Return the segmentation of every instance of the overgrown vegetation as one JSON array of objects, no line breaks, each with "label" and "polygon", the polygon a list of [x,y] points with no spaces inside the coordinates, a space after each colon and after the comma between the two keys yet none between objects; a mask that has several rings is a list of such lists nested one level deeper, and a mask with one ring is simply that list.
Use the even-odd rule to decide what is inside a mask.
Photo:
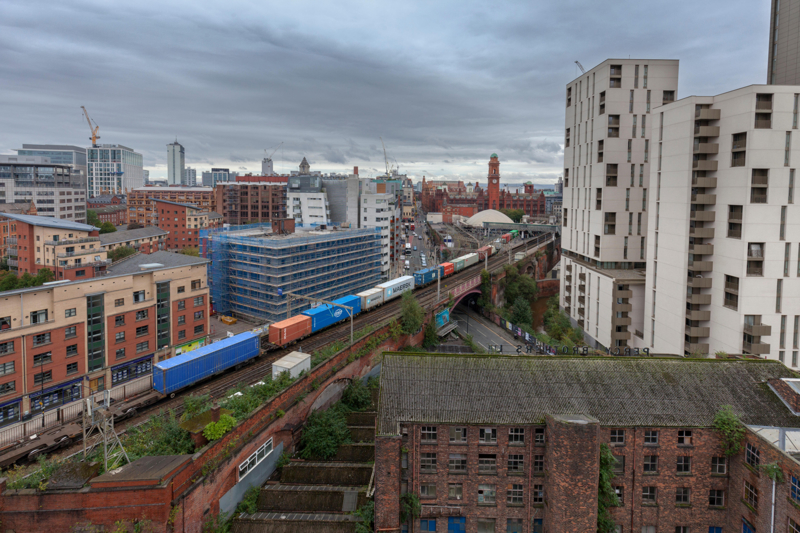
[{"label": "overgrown vegetation", "polygon": [[227,414],[222,414],[218,421],[207,424],[203,431],[204,437],[210,441],[219,439],[235,427],[237,422],[235,418]]},{"label": "overgrown vegetation", "polygon": [[362,411],[368,409],[371,404],[371,390],[358,378],[354,378],[343,392],[341,402],[348,408],[355,411]]},{"label": "overgrown vegetation", "polygon": [[400,522],[405,523],[419,517],[421,513],[421,506],[419,498],[416,494],[408,492],[404,494],[400,497]]},{"label": "overgrown vegetation", "polygon": [[785,479],[783,471],[777,463],[773,462],[774,463],[762,464],[760,467],[761,471],[762,471],[772,480],[777,483],[783,483]]},{"label": "overgrown vegetation", "polygon": [[360,508],[353,512],[353,514],[360,519],[356,524],[355,531],[357,533],[371,533],[375,530],[373,529],[374,515],[374,502],[370,501]]},{"label": "overgrown vegetation", "polygon": [[4,475],[8,478],[7,489],[32,489],[45,490],[51,476],[57,471],[60,466],[58,461],[49,459],[44,455],[37,456],[38,469],[25,477],[28,469],[20,465],[15,465],[5,471]]},{"label": "overgrown vegetation", "polygon": [[719,433],[722,445],[724,455],[730,457],[742,450],[746,431],[738,416],[734,413],[731,405],[723,405],[716,414],[714,419],[713,426]]},{"label": "overgrown vegetation", "polygon": [[[244,420],[256,409],[262,404],[286,388],[294,381],[290,376],[288,372],[282,372],[275,381],[267,378],[264,384],[249,386],[240,385],[238,388],[231,390],[226,393],[226,399],[221,402],[221,407],[228,409],[232,412],[232,416],[237,420]],[[235,395],[238,391],[241,395]]]},{"label": "overgrown vegetation", "polygon": [[423,346],[429,349],[439,345],[439,340],[434,319],[431,319],[426,326],[423,341]]},{"label": "overgrown vegetation", "polygon": [[613,471],[616,460],[607,444],[602,443],[600,447],[599,475],[598,496],[598,508],[597,529],[598,533],[613,533],[616,529],[616,525],[611,515],[610,508],[621,505],[611,482],[615,476]]},{"label": "overgrown vegetation", "polygon": [[514,302],[511,308],[511,322],[515,324],[520,324],[531,325],[533,321],[533,314],[531,310],[530,303],[526,299],[519,295]]},{"label": "overgrown vegetation", "polygon": [[491,275],[489,271],[483,269],[481,272],[481,284],[480,288],[481,292],[481,296],[479,297],[477,302],[480,307],[487,308],[491,308],[493,307],[491,299]]},{"label": "overgrown vegetation", "polygon": [[350,432],[347,426],[346,415],[346,409],[339,403],[324,411],[314,411],[308,417],[304,427],[300,443],[302,450],[299,455],[305,459],[318,459],[325,460],[330,459],[336,455],[340,445],[351,443]]},{"label": "overgrown vegetation", "polygon": [[197,247],[193,247],[189,246],[182,249],[178,252],[178,253],[189,256],[198,257],[199,257],[199,251]]},{"label": "overgrown vegetation", "polygon": [[132,255],[136,253],[136,251],[133,247],[127,246],[122,246],[109,251],[107,255],[109,259],[115,262]]},{"label": "overgrown vegetation", "polygon": [[467,346],[469,346],[472,351],[479,354],[485,353],[485,350],[478,344],[474,341],[472,335],[468,334],[461,338]]},{"label": "overgrown vegetation", "polygon": [[504,265],[505,275],[501,283],[504,287],[504,293],[507,308],[512,306],[517,299],[521,297],[530,303],[534,301],[539,291],[535,280],[529,276],[520,273],[515,265]]},{"label": "overgrown vegetation", "polygon": [[172,410],[165,412],[161,411],[142,424],[128,429],[122,438],[122,442],[131,462],[146,456],[177,455],[190,454],[194,452],[194,445],[189,432],[179,427],[179,421],[174,412]]},{"label": "overgrown vegetation", "polygon": [[411,291],[402,294],[401,311],[401,324],[403,333],[408,334],[416,333],[422,325],[424,320],[424,311]]},{"label": "overgrown vegetation", "polygon": [[141,224],[134,222],[127,224],[127,230],[130,230],[139,229],[143,227]]},{"label": "overgrown vegetation", "polygon": [[539,339],[550,344],[560,344],[572,346],[583,342],[583,333],[582,329],[572,327],[568,317],[559,310],[558,296],[552,296],[547,303],[547,309],[543,317],[543,326],[548,335],[549,339]]},{"label": "overgrown vegetation", "polygon": [[183,405],[184,409],[181,417],[181,421],[189,420],[211,409],[212,403],[208,394],[202,395],[188,395],[183,397]]},{"label": "overgrown vegetation", "polygon": [[19,277],[13,272],[6,270],[0,271],[0,291],[5,291],[40,286],[45,283],[53,281],[54,275],[52,271],[48,268],[42,268],[35,276],[27,272]]},{"label": "overgrown vegetation", "polygon": [[525,213],[523,209],[509,209],[505,208],[498,210],[502,213],[511,218],[514,223],[519,223],[524,215]]},{"label": "overgrown vegetation", "polygon": [[257,506],[260,493],[260,485],[254,485],[247,490],[244,495],[242,500],[238,505],[235,512],[235,516],[241,513],[253,514],[257,512],[258,508]]}]

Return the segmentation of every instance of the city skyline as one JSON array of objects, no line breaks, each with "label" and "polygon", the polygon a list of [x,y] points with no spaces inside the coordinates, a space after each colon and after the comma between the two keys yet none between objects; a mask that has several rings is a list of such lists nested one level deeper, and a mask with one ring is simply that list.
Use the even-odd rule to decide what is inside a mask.
[{"label": "city skyline", "polygon": [[[92,4],[41,9],[46,2],[11,2],[0,7],[4,114],[7,126],[0,135],[0,152],[9,153],[23,142],[90,145],[80,105],[86,105],[100,127],[101,142],[127,145],[142,153],[152,178],[167,176],[163,145],[178,136],[189,154],[186,162],[195,168],[228,167],[233,171],[258,173],[261,159],[282,142],[274,157],[276,173],[289,173],[303,157],[323,172],[346,172],[358,165],[362,176],[384,172],[382,136],[391,162],[414,178],[453,178],[467,181],[485,178],[485,157],[496,151],[504,163],[504,182],[553,183],[562,172],[563,140],[560,111],[564,83],[578,76],[576,58],[588,69],[609,57],[652,57],[680,59],[683,69],[677,98],[765,82],[770,5],[759,5],[757,10],[708,7],[715,25],[725,32],[708,32],[708,20],[693,15],[695,6],[684,1],[654,21],[646,7],[626,2],[601,9],[588,2],[568,9],[557,6],[496,7],[410,4],[397,11],[362,3],[315,9],[312,17],[304,4],[280,7],[239,5],[225,11],[213,5],[186,6],[181,17],[148,18],[155,6],[120,4],[111,9]],[[573,31],[569,28],[612,28],[615,32]],[[737,69],[725,67],[736,57]],[[633,24],[611,24],[624,19]]]}]

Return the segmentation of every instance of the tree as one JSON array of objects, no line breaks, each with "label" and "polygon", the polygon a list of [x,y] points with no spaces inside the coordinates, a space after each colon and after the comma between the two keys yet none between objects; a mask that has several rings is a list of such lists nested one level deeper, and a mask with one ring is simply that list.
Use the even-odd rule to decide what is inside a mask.
[{"label": "tree", "polygon": [[133,247],[127,246],[122,246],[114,249],[108,252],[108,258],[115,262],[127,257],[136,253],[136,251]]},{"label": "tree", "polygon": [[35,286],[36,279],[31,273],[26,272],[18,279],[18,284],[16,288],[29,288]]},{"label": "tree", "polygon": [[521,274],[515,266],[507,264],[504,268],[506,273],[503,283],[505,288],[504,292],[507,306],[512,306],[518,297],[522,297],[528,300],[529,302],[534,300],[538,293],[538,287],[535,280],[527,275]]},{"label": "tree", "polygon": [[199,257],[199,251],[197,247],[186,247],[182,249],[178,252],[178,253],[189,256],[198,257]]},{"label": "tree", "polygon": [[127,227],[128,230],[139,229],[143,227],[141,224],[134,222],[133,223],[129,223]]},{"label": "tree", "polygon": [[117,231],[115,226],[110,222],[104,222],[100,225],[100,229],[99,233],[102,234],[112,233]]},{"label": "tree", "polygon": [[519,223],[524,215],[524,210],[520,209],[500,209],[500,212],[511,218],[514,223]]},{"label": "tree", "polygon": [[520,296],[515,300],[511,310],[511,322],[517,325],[522,325],[531,326],[533,319],[533,315],[530,307],[530,303],[524,298]]},{"label": "tree", "polygon": [[407,334],[412,334],[418,331],[422,325],[424,318],[424,311],[411,291],[402,294],[401,311],[401,317],[402,331]]},{"label": "tree", "polygon": [[34,286],[38,286],[51,281],[55,279],[54,273],[48,268],[41,268],[38,272],[34,279]]},{"label": "tree", "polygon": [[87,210],[87,222],[88,224],[96,227],[100,227],[101,223],[95,210]]},{"label": "tree", "polygon": [[423,346],[426,348],[433,348],[439,344],[439,337],[438,337],[434,319],[431,319],[426,326],[425,331],[423,342]]}]

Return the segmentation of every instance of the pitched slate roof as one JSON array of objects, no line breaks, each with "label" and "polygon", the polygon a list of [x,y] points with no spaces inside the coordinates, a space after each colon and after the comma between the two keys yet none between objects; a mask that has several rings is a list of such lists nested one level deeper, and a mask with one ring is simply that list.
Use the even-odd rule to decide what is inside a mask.
[{"label": "pitched slate roof", "polygon": [[720,406],[731,405],[745,424],[788,427],[800,427],[800,418],[793,415],[764,382],[770,378],[798,377],[779,361],[662,358],[507,356],[387,354],[382,363],[378,423],[378,435],[398,435],[400,422],[479,424],[526,424],[543,423],[545,415],[588,415],[598,419],[603,426],[698,427],[710,426]]},{"label": "pitched slate roof", "polygon": [[101,234],[99,237],[102,246],[124,242],[134,241],[139,239],[169,235],[169,232],[161,229],[155,226],[147,226],[141,228],[129,230],[123,230],[111,233]]}]

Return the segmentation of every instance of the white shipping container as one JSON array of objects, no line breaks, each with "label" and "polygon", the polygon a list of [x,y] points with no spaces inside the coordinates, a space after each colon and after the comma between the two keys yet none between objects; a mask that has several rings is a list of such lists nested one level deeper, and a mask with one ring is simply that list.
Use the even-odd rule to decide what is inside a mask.
[{"label": "white shipping container", "polygon": [[403,276],[376,286],[376,287],[384,291],[384,301],[388,301],[393,298],[400,296],[403,293],[413,290],[414,286],[414,280],[413,276]]},{"label": "white shipping container", "polygon": [[368,310],[384,302],[383,289],[377,288],[373,288],[356,294],[361,300],[362,311]]},{"label": "white shipping container", "polygon": [[464,263],[464,268],[471,266],[477,263],[479,258],[477,254],[476,253],[472,253],[464,256],[463,255]]},{"label": "white shipping container", "polygon": [[310,372],[311,358],[310,354],[294,351],[285,356],[272,364],[272,379],[275,380],[283,372],[289,372],[291,377],[295,378],[299,376],[302,371]]},{"label": "white shipping container", "polygon": [[525,252],[517,252],[516,254],[515,252],[515,257],[514,259],[515,261],[519,261],[525,258],[526,256]]}]

